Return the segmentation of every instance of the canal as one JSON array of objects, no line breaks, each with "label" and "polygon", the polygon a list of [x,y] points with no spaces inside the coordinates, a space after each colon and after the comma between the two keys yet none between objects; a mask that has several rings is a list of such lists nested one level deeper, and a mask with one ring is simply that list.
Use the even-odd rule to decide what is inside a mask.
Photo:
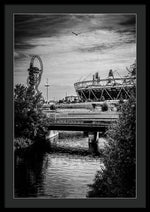
[{"label": "canal", "polygon": [[[103,165],[100,159],[100,157],[89,153],[88,148],[87,136],[86,136],[81,132],[60,132],[59,137],[54,143],[52,151],[40,152],[35,152],[27,156],[21,155],[15,155],[15,160],[14,183],[15,187],[14,192],[14,197],[17,198],[63,198],[85,198],[89,190],[89,186],[88,185],[93,183],[97,171],[101,170],[101,165]],[[103,139],[101,143],[101,147],[104,147],[105,140]]]}]

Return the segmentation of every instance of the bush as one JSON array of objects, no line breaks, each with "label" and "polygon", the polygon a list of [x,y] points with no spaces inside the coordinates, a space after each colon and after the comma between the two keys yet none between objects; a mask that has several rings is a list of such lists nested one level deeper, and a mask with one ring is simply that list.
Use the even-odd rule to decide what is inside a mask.
[{"label": "bush", "polygon": [[56,110],[56,106],[53,104],[51,105],[50,106],[50,110]]},{"label": "bush", "polygon": [[104,111],[108,111],[108,105],[105,101],[102,105],[102,109],[103,113]]},{"label": "bush", "polygon": [[94,184],[89,186],[91,189],[88,194],[89,197],[135,197],[136,186],[136,127],[136,107],[135,94],[125,103],[123,103],[121,108],[122,114],[119,119],[118,122],[111,126],[107,133],[108,147],[104,151],[104,156],[103,160],[105,168],[105,170],[98,172],[95,178]]},{"label": "bush", "polygon": [[14,141],[14,146],[15,150],[22,149],[24,149],[32,145],[33,143],[34,142],[30,140],[30,139],[22,137],[17,137],[19,138],[15,138]]}]

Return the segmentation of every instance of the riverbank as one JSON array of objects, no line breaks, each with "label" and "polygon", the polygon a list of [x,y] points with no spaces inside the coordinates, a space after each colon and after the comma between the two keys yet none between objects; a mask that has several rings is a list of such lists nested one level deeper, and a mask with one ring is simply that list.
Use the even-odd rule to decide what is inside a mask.
[{"label": "riverbank", "polygon": [[46,141],[40,140],[33,140],[23,137],[16,137],[18,138],[14,138],[14,153],[18,155],[31,154],[34,152],[38,152],[43,151],[45,152],[46,150],[48,151],[50,150],[50,146],[48,141],[44,140]]},{"label": "riverbank", "polygon": [[87,135],[83,132],[77,131],[59,131],[59,135],[52,141],[46,140],[45,141],[41,140],[32,141],[28,139],[24,138],[19,138],[15,139],[14,143],[15,153],[20,154],[27,153],[31,154],[34,152],[39,152],[41,151],[51,153],[63,153],[75,155],[82,155],[84,156],[89,155],[93,155],[97,156],[102,157],[103,153],[103,151],[105,148],[108,142],[107,141],[104,137],[99,138],[98,145],[98,151],[96,152],[91,152],[89,148],[88,139]]}]

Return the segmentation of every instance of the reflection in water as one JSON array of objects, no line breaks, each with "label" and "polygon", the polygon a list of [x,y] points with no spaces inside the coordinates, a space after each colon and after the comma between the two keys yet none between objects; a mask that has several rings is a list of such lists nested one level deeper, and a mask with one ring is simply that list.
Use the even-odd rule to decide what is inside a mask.
[{"label": "reflection in water", "polygon": [[[35,152],[33,153],[22,157],[20,156],[15,156],[15,197],[31,197],[36,198],[34,197],[43,198],[86,198],[87,192],[88,194],[89,189],[88,185],[93,183],[93,181],[98,170],[100,170],[100,161],[99,157],[95,157],[88,155],[84,156],[73,154],[53,152],[45,152],[43,153]],[[69,142],[67,138],[66,143]],[[81,139],[81,143],[84,141]]]},{"label": "reflection in water", "polygon": [[[26,157],[26,156],[23,158],[19,158],[19,156],[15,156],[15,163],[16,161],[15,168],[15,194],[20,197],[29,197],[27,196],[33,197],[37,196],[38,192],[39,189],[43,190],[41,187],[43,186],[44,170],[46,170],[46,163],[44,163],[44,155],[39,153],[35,153]],[[45,169],[44,167],[45,165]]]}]

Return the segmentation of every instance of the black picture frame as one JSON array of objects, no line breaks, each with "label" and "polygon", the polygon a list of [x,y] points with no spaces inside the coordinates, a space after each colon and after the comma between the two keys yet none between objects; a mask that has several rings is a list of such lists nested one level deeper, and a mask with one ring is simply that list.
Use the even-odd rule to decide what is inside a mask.
[{"label": "black picture frame", "polygon": [[[5,70],[4,71],[4,83],[5,99],[4,97],[5,110],[4,119],[5,117],[4,134],[5,138],[4,143],[4,159],[5,163],[4,172],[4,207],[7,208],[145,208],[146,206],[146,136],[145,132],[146,126],[146,86],[145,88],[146,80],[146,6],[141,4],[129,5],[125,4],[117,5],[99,5],[101,4],[85,5],[55,5],[45,4],[41,5],[15,4],[16,5],[8,4],[4,4],[4,32],[5,36],[4,47],[5,52],[4,57]],[[48,13],[60,12],[69,13],[136,13],[137,17],[137,197],[132,199],[109,199],[105,198],[93,199],[36,199],[13,199],[13,118],[14,120],[13,113],[13,13],[29,13],[31,12]]]}]

